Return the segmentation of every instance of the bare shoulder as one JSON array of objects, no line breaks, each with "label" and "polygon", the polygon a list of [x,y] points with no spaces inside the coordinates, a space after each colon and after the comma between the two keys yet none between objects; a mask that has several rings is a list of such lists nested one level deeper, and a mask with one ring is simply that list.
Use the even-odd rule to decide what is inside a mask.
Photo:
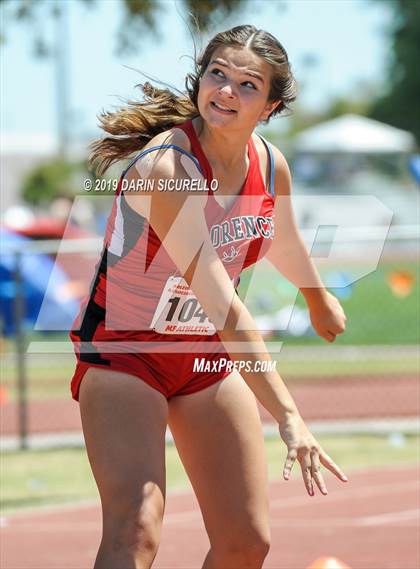
[{"label": "bare shoulder", "polygon": [[146,154],[133,164],[126,174],[126,178],[130,179],[143,176],[142,172],[145,174],[144,177],[148,177],[153,169],[154,174],[173,176],[176,174],[178,152],[173,148],[167,148],[166,145],[174,145],[188,152],[191,152],[191,147],[189,139],[186,133],[180,128],[173,127],[156,135],[142,148],[142,152],[151,148],[155,149],[154,151]]},{"label": "bare shoulder", "polygon": [[191,151],[191,145],[188,137],[184,130],[175,126],[172,128],[162,132],[153,137],[147,144],[144,149],[156,146],[167,144],[174,144],[182,148],[187,151]]},{"label": "bare shoulder", "polygon": [[[132,208],[138,213],[149,220],[153,226],[159,222],[155,217],[151,218],[152,209],[159,212],[161,218],[169,215],[173,217],[183,205],[189,194],[191,174],[197,177],[201,176],[200,172],[194,169],[196,164],[191,161],[192,165],[186,164],[187,160],[178,149],[191,153],[191,146],[187,134],[181,129],[174,127],[155,136],[143,147],[142,151],[153,148],[153,152],[145,153],[134,162],[125,174],[128,188],[134,190],[124,192],[125,199]],[[165,189],[175,180],[186,180],[183,191],[166,191]],[[142,188],[146,187],[147,191],[137,191],[140,183]],[[143,185],[143,180],[147,180],[147,186]]]},{"label": "bare shoulder", "polygon": [[[275,145],[268,141],[267,142],[273,154],[274,159],[275,177],[275,189],[276,195],[290,195],[291,187],[291,173],[286,159],[284,155]],[[269,178],[269,162],[266,148],[260,137],[254,134],[253,138],[259,157],[263,177],[267,182]]]}]

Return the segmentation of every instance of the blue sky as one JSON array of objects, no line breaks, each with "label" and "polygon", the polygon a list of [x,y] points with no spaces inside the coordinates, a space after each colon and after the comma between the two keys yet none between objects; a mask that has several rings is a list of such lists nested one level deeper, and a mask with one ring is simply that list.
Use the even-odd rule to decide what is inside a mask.
[{"label": "blue sky", "polygon": [[[390,13],[385,5],[367,0],[288,0],[282,3],[275,0],[261,0],[257,2],[250,1],[246,9],[220,29],[243,23],[251,23],[274,34],[286,48],[300,86],[299,104],[314,109],[324,106],[333,95],[357,93],[366,84],[383,86],[385,70],[391,51],[385,30],[390,21]],[[140,51],[135,55],[115,56],[116,31],[121,15],[119,0],[97,0],[96,7],[90,9],[76,0],[67,0],[70,24],[68,50],[70,71],[68,93],[71,110],[71,130],[73,138],[96,134],[96,116],[101,110],[119,104],[119,97],[134,97],[136,92],[134,85],[142,80],[142,76],[124,66],[130,66],[151,74],[182,89],[185,75],[191,68],[191,60],[184,56],[193,54],[192,42],[175,2],[171,0],[164,1],[160,19],[160,37],[147,36],[142,42]],[[1,52],[1,127],[3,132],[16,134],[31,133],[55,133],[56,125],[54,68],[52,60],[37,60],[32,54],[31,35],[27,25],[8,24],[7,41]],[[47,37],[52,38],[54,30],[52,20],[45,17],[45,30]],[[318,64],[310,70],[303,64],[307,55],[316,57]]]}]

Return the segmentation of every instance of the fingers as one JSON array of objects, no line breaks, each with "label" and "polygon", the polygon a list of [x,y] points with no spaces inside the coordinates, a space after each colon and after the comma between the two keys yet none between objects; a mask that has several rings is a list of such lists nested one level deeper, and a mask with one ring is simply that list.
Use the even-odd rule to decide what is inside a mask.
[{"label": "fingers", "polygon": [[327,331],[323,337],[329,342],[334,342],[336,338],[336,334],[330,331]]},{"label": "fingers", "polygon": [[[311,450],[307,449],[299,456],[299,461],[301,468],[303,480],[309,496],[314,496],[314,481],[323,495],[327,495],[328,491],[321,471],[321,463],[338,477],[341,481],[345,482],[349,481],[347,477],[343,472],[325,452],[319,448],[312,448]],[[295,462],[296,458],[289,458],[290,452],[285,463],[292,465]],[[284,477],[288,480],[288,475]],[[291,466],[288,472],[290,473]]]},{"label": "fingers", "polygon": [[345,329],[345,324],[341,325],[337,325],[333,327],[332,327],[325,332],[324,338],[331,342],[335,341],[337,335],[344,333]]},{"label": "fingers", "polygon": [[329,469],[332,473],[336,475],[341,481],[345,482],[349,481],[347,477],[344,473],[332,459],[326,453],[322,451],[319,456],[322,465]]},{"label": "fingers", "polygon": [[313,480],[315,482],[323,495],[327,495],[328,493],[321,471],[321,466],[319,460],[319,450],[315,448],[310,451],[306,451],[300,460],[302,474],[305,486],[309,495],[314,496],[315,494]]},{"label": "fingers", "polygon": [[338,317],[335,322],[334,322],[332,326],[332,330],[328,330],[335,334],[341,334],[345,331],[346,327],[346,322],[347,318],[342,310],[341,319],[341,321]]},{"label": "fingers", "polygon": [[311,473],[312,477],[323,495],[327,495],[328,493],[321,471],[321,468],[319,456],[319,450],[311,450]]},{"label": "fingers", "polygon": [[294,449],[290,449],[287,456],[285,463],[283,474],[284,479],[287,480],[290,478],[291,468],[292,470],[293,465],[296,460],[297,456],[297,451]]},{"label": "fingers", "polygon": [[335,341],[337,335],[341,334],[345,331],[345,327],[341,327],[337,326],[332,330],[330,329],[326,331],[323,337],[328,341],[331,342]]},{"label": "fingers", "polygon": [[300,461],[303,479],[307,491],[310,496],[314,496],[314,490],[312,480],[312,468],[310,458],[306,457]]}]

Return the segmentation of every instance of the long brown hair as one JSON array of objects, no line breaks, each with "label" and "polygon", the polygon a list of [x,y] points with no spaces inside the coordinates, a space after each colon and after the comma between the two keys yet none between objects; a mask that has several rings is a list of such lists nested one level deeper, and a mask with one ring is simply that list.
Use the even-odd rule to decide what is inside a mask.
[{"label": "long brown hair", "polygon": [[247,47],[269,64],[272,70],[271,85],[268,101],[281,101],[270,115],[266,122],[273,116],[289,108],[289,104],[296,99],[296,85],[286,51],[280,43],[272,34],[251,25],[242,25],[217,34],[212,38],[205,49],[194,61],[195,70],[188,74],[185,81],[186,94],[176,94],[169,89],[162,89],[152,86],[149,81],[139,85],[144,95],[144,100],[140,102],[129,100],[126,106],[114,112],[103,112],[99,118],[101,128],[109,135],[92,143],[89,163],[100,176],[114,163],[127,158],[144,147],[150,139],[160,133],[199,115],[197,100],[200,79],[204,73],[215,50],[226,45]]}]

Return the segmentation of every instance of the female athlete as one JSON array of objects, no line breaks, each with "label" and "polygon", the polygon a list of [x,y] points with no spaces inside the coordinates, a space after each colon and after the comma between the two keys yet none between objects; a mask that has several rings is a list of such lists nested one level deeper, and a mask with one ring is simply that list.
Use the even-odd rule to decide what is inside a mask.
[{"label": "female athlete", "polygon": [[[315,331],[329,342],[345,329],[345,315],[337,299],[326,291],[298,234],[290,204],[290,173],[282,152],[254,133],[254,128],[282,111],[295,97],[295,84],[286,52],[274,36],[247,24],[216,35],[198,59],[194,73],[187,76],[185,95],[143,84],[145,100],[101,117],[102,126],[109,135],[93,144],[92,158],[101,173],[116,162],[138,153],[122,174],[107,227],[103,250],[91,291],[71,331],[78,362],[71,386],[73,398],[79,401],[88,456],[102,501],[103,531],[95,569],[150,568],[157,552],[165,502],[165,432],[168,424],[200,505],[210,545],[202,568],[261,568],[270,544],[266,467],[263,436],[256,399],[264,406],[278,423],[279,433],[288,450],[283,475],[287,481],[294,463],[299,462],[307,494],[327,493],[321,470],[321,464],[344,482],[347,478],[311,435],[278,372],[265,365],[272,359],[250,313],[236,292],[240,272],[267,253],[284,275],[299,287],[305,297]],[[276,210],[276,230],[274,234],[274,206]]]}]

